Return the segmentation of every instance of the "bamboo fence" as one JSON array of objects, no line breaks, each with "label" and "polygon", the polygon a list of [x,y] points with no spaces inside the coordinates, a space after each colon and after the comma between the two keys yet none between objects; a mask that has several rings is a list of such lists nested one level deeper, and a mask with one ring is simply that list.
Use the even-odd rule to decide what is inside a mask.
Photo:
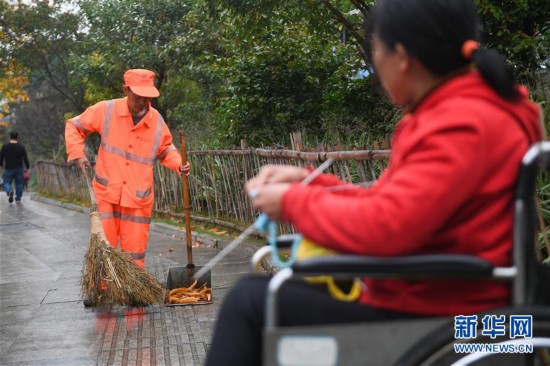
[{"label": "bamboo fence", "polygon": [[[248,148],[243,144],[242,149],[226,150],[200,150],[188,152],[188,157],[192,164],[192,170],[189,178],[192,218],[198,221],[205,221],[242,231],[254,221],[258,213],[253,210],[249,199],[243,188],[245,182],[256,174],[264,164],[283,164],[299,166],[309,165],[316,167],[331,157],[334,161],[327,171],[350,183],[359,184],[375,180],[387,165],[390,150],[325,151],[306,151],[275,149],[260,149]],[[49,195],[84,202],[89,201],[84,180],[77,168],[71,165],[45,161],[39,161],[36,165],[38,191]],[[160,216],[183,217],[183,204],[181,181],[176,172],[170,170],[157,163],[154,174],[155,186],[154,212]],[[283,225],[280,229],[287,232],[293,230]]]}]

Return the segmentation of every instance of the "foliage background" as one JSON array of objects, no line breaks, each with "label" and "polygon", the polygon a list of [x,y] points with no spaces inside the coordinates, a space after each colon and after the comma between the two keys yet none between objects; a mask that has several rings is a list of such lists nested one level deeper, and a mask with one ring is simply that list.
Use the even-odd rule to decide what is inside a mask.
[{"label": "foliage background", "polygon": [[[64,161],[66,157],[63,136],[65,120],[84,111],[87,107],[103,99],[122,97],[122,75],[127,68],[146,68],[155,71],[161,96],[153,102],[173,131],[184,129],[189,149],[238,146],[242,138],[247,139],[249,146],[288,146],[291,131],[302,131],[306,144],[340,144],[350,148],[371,148],[372,142],[388,136],[402,111],[390,105],[382,92],[371,67],[369,41],[365,31],[373,1],[369,0],[239,0],[164,0],[160,1],[136,0],[0,0],[0,138],[5,142],[8,130],[17,129],[30,154],[31,161],[42,158]],[[550,0],[476,0],[480,15],[484,45],[499,50],[513,66],[518,80],[530,88],[533,97],[544,108],[547,131],[550,120],[550,54]],[[549,180],[544,176],[539,193],[546,221],[550,221]],[[92,137],[88,143],[91,155],[98,147],[98,139]]]},{"label": "foliage background", "polygon": [[[289,145],[289,133],[299,129],[310,143],[338,143],[352,147],[365,147],[391,132],[401,112],[386,101],[370,65],[369,43],[365,31],[372,0],[310,0],[300,1],[242,0],[237,2],[224,0],[165,0],[157,2],[142,0],[76,0],[30,1],[0,0],[0,81],[2,105],[0,119],[0,135],[14,125],[34,157],[51,157],[64,160],[63,121],[101,100],[121,96],[122,73],[129,68],[147,68],[156,71],[161,97],[153,102],[173,130],[185,129],[190,148],[238,146],[241,139],[246,138],[250,146],[271,145]],[[519,80],[531,88],[534,97],[548,111],[548,76],[550,40],[550,3],[545,0],[477,0],[482,26],[484,44],[502,52],[514,66]],[[98,148],[91,139],[90,149]]]}]

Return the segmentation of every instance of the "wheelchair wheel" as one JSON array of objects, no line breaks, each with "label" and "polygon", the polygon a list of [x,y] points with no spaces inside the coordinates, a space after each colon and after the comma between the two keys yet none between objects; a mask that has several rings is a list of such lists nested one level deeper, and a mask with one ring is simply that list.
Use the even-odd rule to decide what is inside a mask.
[{"label": "wheelchair wheel", "polygon": [[[505,315],[508,320],[510,315],[532,315],[532,332],[533,339],[542,340],[540,347],[535,346],[533,353],[495,353],[488,355],[479,353],[478,359],[473,361],[466,358],[467,353],[457,353],[454,346],[459,342],[455,337],[455,323],[453,319],[418,342],[399,358],[396,364],[400,366],[419,365],[425,366],[432,365],[476,365],[496,365],[500,366],[507,365],[515,366],[522,365],[533,365],[550,366],[550,307],[532,307],[517,307],[500,309],[478,315],[479,321],[486,315]],[[500,340],[492,340],[489,336],[481,336],[482,322],[478,321],[477,334],[477,338],[467,340],[467,343],[475,344],[496,343],[502,342],[502,336]],[[509,324],[506,324],[506,334],[509,334]],[[510,341],[510,337],[504,340]]]}]

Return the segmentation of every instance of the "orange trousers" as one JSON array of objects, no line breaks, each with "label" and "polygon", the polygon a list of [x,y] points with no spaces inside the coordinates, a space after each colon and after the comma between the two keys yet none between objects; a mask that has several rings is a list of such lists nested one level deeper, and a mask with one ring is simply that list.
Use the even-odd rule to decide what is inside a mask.
[{"label": "orange trousers", "polygon": [[103,201],[98,199],[98,207],[101,217],[102,225],[107,239],[114,247],[118,247],[124,252],[129,253],[134,262],[142,268],[145,264],[145,254],[148,241],[150,224],[152,212],[152,205],[144,208],[129,208]]}]

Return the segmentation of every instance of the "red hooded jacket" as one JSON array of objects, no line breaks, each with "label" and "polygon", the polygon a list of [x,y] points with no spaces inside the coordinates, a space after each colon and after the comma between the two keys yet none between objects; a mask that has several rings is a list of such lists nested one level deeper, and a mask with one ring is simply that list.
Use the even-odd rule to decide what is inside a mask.
[{"label": "red hooded jacket", "polygon": [[[293,223],[304,236],[320,244],[343,253],[356,253],[381,257],[434,253],[451,253],[476,255],[499,266],[509,265],[511,261],[514,192],[520,162],[529,145],[542,139],[539,107],[527,100],[527,92],[523,88],[521,101],[509,102],[499,97],[483,80],[477,71],[450,80],[431,93],[414,112],[406,115],[397,127],[388,168],[371,188],[330,192],[324,187],[344,183],[329,175],[321,175],[309,186],[294,183],[284,196],[282,204],[283,218]],[[367,290],[362,294],[361,301],[374,306],[413,314],[434,315],[468,314],[506,305],[510,300],[510,290],[507,284],[495,281],[419,280],[366,280]]]}]

